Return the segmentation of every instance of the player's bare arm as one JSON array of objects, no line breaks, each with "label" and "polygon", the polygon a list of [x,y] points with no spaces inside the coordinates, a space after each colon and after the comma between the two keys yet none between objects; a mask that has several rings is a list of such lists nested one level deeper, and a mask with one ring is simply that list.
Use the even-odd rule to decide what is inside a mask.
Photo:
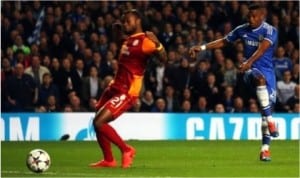
[{"label": "player's bare arm", "polygon": [[118,47],[120,47],[125,39],[126,39],[126,37],[122,29],[122,25],[121,22],[117,22],[113,24],[112,27],[112,35],[113,41],[117,43]]},{"label": "player's bare arm", "polygon": [[156,49],[156,54],[157,54],[159,59],[162,61],[167,61],[167,54],[163,46],[158,39],[154,33],[149,31],[146,31],[145,33],[148,38],[155,43],[156,47],[157,51]]},{"label": "player's bare arm", "polygon": [[272,44],[267,40],[266,39],[262,41],[258,47],[258,48],[248,60],[242,63],[239,67],[240,72],[244,72],[250,69],[253,63],[261,57],[270,46]]},{"label": "player's bare arm", "polygon": [[207,49],[212,49],[221,48],[227,44],[227,40],[224,38],[220,39],[219,39],[211,42],[204,45],[196,45],[190,48],[189,53],[192,58],[195,58],[197,53],[201,51],[203,51]]}]

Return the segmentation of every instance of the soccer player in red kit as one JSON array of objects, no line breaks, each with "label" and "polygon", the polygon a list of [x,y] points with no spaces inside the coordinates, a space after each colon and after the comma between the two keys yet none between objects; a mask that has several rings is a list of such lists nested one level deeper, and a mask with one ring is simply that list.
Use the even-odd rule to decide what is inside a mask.
[{"label": "soccer player in red kit", "polygon": [[96,106],[97,110],[93,123],[99,145],[103,153],[104,159],[98,162],[90,164],[91,167],[116,167],[117,163],[112,154],[111,143],[115,144],[120,150],[122,154],[122,167],[127,168],[131,166],[136,151],[133,147],[125,143],[115,130],[115,129],[108,124],[133,106],[139,96],[142,85],[144,73],[147,63],[148,58],[153,55],[157,55],[160,60],[164,61],[167,59],[165,49],[154,34],[151,32],[143,32],[142,25],[142,20],[140,15],[136,10],[132,9],[124,13],[122,17],[122,31],[128,36],[123,43],[120,52],[119,57],[118,70],[113,81],[104,92],[101,97]]}]

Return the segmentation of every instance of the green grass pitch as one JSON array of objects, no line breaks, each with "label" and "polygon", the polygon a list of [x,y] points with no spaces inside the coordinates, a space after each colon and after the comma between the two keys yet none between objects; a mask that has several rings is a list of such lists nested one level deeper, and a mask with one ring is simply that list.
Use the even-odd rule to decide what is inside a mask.
[{"label": "green grass pitch", "polygon": [[[102,156],[97,144],[95,141],[89,141],[75,142],[71,141],[57,142],[1,142],[1,176],[4,177],[299,177],[299,141],[284,141],[274,140],[271,147],[272,155],[272,162],[263,162],[259,161],[258,157],[260,141],[195,141],[129,141],[128,143],[132,145],[138,150],[132,167],[128,169],[116,168],[89,168],[88,164],[99,160]],[[44,149],[50,154],[52,163],[50,168],[47,172],[40,174],[32,173],[26,168],[25,159],[28,152],[36,148]],[[120,165],[120,153],[116,147],[114,147],[114,153]]]}]

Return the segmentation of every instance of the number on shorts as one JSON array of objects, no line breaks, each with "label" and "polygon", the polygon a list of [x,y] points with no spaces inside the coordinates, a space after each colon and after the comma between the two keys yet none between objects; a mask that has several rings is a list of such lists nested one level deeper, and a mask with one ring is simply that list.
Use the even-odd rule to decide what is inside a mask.
[{"label": "number on shorts", "polygon": [[123,102],[125,100],[126,96],[124,93],[123,95],[119,96],[117,96],[111,99],[110,103],[116,108],[120,106]]}]

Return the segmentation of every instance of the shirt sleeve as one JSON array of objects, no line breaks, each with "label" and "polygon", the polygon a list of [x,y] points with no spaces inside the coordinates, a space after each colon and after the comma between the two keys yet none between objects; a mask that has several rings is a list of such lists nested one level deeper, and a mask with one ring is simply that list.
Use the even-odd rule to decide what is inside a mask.
[{"label": "shirt sleeve", "polygon": [[156,49],[156,47],[155,43],[148,38],[146,38],[148,37],[144,38],[142,45],[142,50],[145,54],[149,54],[153,53]]},{"label": "shirt sleeve", "polygon": [[226,35],[225,39],[229,42],[233,42],[240,38],[240,34],[239,36],[240,31],[244,28],[246,24],[242,24],[244,25],[237,26],[235,29],[228,33],[228,35]]},{"label": "shirt sleeve", "polygon": [[268,26],[265,34],[264,39],[269,41],[273,46],[274,42],[275,44],[277,40],[277,30],[271,26],[269,26],[269,28]]},{"label": "shirt sleeve", "polygon": [[229,42],[233,42],[237,40],[238,38],[239,40],[239,37],[238,32],[241,27],[242,26],[239,26],[235,28],[235,29],[228,33],[228,35],[224,38]]}]

